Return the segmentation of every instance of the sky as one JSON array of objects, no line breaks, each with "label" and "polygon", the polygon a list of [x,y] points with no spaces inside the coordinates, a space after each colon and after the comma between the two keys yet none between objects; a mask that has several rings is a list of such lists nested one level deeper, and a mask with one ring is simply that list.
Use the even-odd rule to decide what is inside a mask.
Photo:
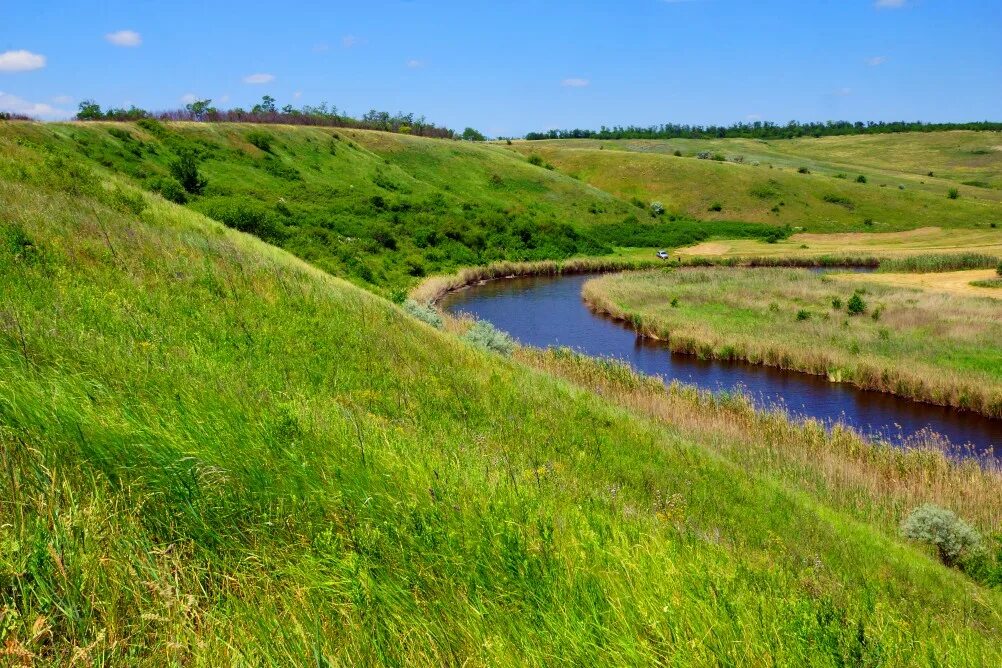
[{"label": "sky", "polygon": [[68,118],[83,99],[93,99],[104,107],[132,105],[152,110],[178,109],[191,100],[209,98],[218,108],[251,107],[264,93],[276,97],[280,106],[328,103],[356,117],[370,109],[410,112],[458,130],[470,125],[492,136],[518,136],[532,130],[658,123],[725,124],[748,121],[885,120],[961,121],[1002,119],[1002,0],[638,0],[565,2],[414,0],[351,2],[172,1],[165,3],[127,1],[0,0],[0,108],[46,119]]}]

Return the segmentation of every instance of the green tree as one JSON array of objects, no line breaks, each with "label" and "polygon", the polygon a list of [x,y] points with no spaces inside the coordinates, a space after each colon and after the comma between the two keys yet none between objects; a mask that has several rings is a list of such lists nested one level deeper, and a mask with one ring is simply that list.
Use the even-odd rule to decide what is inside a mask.
[{"label": "green tree", "polygon": [[203,100],[197,100],[185,106],[185,108],[196,120],[202,120],[209,114],[216,111],[215,109],[211,107],[211,99],[205,99]]},{"label": "green tree", "polygon": [[101,120],[104,116],[99,105],[94,100],[84,100],[79,104],[78,111],[76,116],[77,120]]},{"label": "green tree", "polygon": [[472,127],[468,127],[464,129],[462,135],[462,139],[468,141],[483,141],[486,139],[484,135]]},{"label": "green tree", "polygon": [[255,114],[272,113],[276,112],[275,98],[269,95],[263,95],[260,103],[256,105],[252,108],[251,112]]}]

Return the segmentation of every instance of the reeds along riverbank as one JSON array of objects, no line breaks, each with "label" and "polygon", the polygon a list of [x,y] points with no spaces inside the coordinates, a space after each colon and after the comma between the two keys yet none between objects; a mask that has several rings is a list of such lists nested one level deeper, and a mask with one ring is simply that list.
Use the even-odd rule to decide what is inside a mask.
[{"label": "reeds along riverbank", "polygon": [[[969,410],[994,418],[1002,417],[1002,388],[977,376],[954,369],[937,367],[903,355],[896,361],[858,348],[845,350],[833,344],[831,337],[847,337],[835,323],[830,326],[829,338],[821,337],[813,341],[785,320],[781,331],[772,331],[764,325],[754,327],[753,335],[716,330],[709,322],[667,307],[669,303],[664,299],[665,314],[622,304],[626,298],[649,305],[654,296],[632,292],[633,285],[611,285],[607,278],[585,282],[582,298],[593,312],[629,323],[641,335],[662,340],[674,352],[697,355],[705,359],[739,360],[826,377],[835,382],[847,382],[864,389],[885,392],[921,402]],[[904,326],[915,327],[922,299],[930,300],[929,313],[934,315],[942,312],[943,295],[915,296],[910,293],[901,298],[911,302],[901,316]],[[734,293],[696,296],[681,293],[679,298],[686,303],[707,300],[737,308],[741,298]],[[877,326],[874,338],[890,337],[895,313],[882,316],[883,332]],[[806,300],[811,297],[798,285],[798,295]],[[669,290],[672,286],[658,286],[658,291]],[[752,308],[756,305],[742,303],[742,308]],[[766,278],[756,274],[755,281]],[[763,292],[761,299],[769,300]]]},{"label": "reeds along riverbank", "polygon": [[794,422],[782,411],[759,411],[742,395],[716,395],[674,382],[666,387],[660,380],[638,374],[619,362],[593,359],[564,349],[541,350],[522,348],[515,354],[520,361],[595,393],[627,409],[655,419],[669,428],[738,464],[813,495],[868,522],[874,522],[890,533],[896,532],[901,518],[917,505],[930,502],[949,507],[989,535],[1002,530],[1002,471],[970,459],[956,461],[947,456],[938,440],[932,435],[905,448],[870,442],[851,429],[837,425],[830,429],[818,421]]},{"label": "reeds along riverbank", "polygon": [[857,267],[876,268],[881,264],[881,258],[868,256],[836,256],[827,255],[811,257],[730,257],[724,258],[702,257],[673,258],[669,260],[649,260],[619,257],[599,257],[527,262],[497,262],[486,265],[466,267],[453,274],[430,276],[410,291],[409,297],[421,303],[435,303],[450,292],[484,281],[505,278],[639,270],[659,268],[704,267],[722,266],[729,267],[756,267],[853,268]]},{"label": "reeds along riverbank", "polygon": [[663,262],[656,260],[638,260],[612,257],[608,258],[581,258],[556,261],[516,262],[497,262],[486,265],[463,268],[454,274],[429,277],[410,292],[410,297],[421,303],[435,303],[450,292],[484,281],[505,278],[569,274],[646,269],[661,266]]}]

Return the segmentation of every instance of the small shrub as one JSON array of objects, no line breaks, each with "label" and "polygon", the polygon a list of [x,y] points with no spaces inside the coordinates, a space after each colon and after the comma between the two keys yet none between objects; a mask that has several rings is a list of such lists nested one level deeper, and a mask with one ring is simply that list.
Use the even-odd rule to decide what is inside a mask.
[{"label": "small shrub", "polygon": [[840,172],[836,174],[835,173],[834,178],[841,179],[847,179],[848,175],[844,172]]},{"label": "small shrub", "polygon": [[871,218],[865,218],[863,222],[864,225],[867,226],[872,227],[874,224],[874,220]]},{"label": "small shrub", "polygon": [[877,321],[879,320],[881,316],[884,309],[883,304],[874,309],[871,315],[872,320]]},{"label": "small shrub", "polygon": [[805,309],[801,309],[797,311],[796,317],[797,321],[808,321],[811,317],[811,313]]},{"label": "small shrub", "polygon": [[650,208],[652,215],[657,216],[661,216],[665,213],[665,209],[663,203],[659,201],[654,201],[650,203]]},{"label": "small shrub", "polygon": [[715,212],[720,212],[722,209],[722,204],[718,202],[713,202],[708,209],[708,211]]},{"label": "small shrub", "polygon": [[722,154],[718,153],[714,153],[712,157],[712,160],[720,162],[722,162],[726,161],[726,157]]},{"label": "small shrub", "polygon": [[847,313],[852,316],[863,314],[866,310],[866,304],[861,295],[858,291],[851,296],[846,305]]},{"label": "small shrub", "polygon": [[422,304],[412,299],[407,299],[402,305],[403,310],[409,315],[437,329],[442,329],[444,325],[442,317],[436,309],[429,304]]},{"label": "small shrub", "polygon": [[802,166],[798,168],[798,173],[803,174],[810,174],[810,170],[806,167]]},{"label": "small shrub", "polygon": [[996,269],[996,273],[1000,276],[1002,276],[1002,262],[1000,262],[997,267]]},{"label": "small shrub", "polygon": [[538,166],[543,166],[544,162],[543,158],[537,154],[533,154],[528,157],[528,162],[533,165]]},{"label": "small shrub", "polygon": [[185,204],[187,201],[187,195],[184,188],[174,178],[164,177],[154,180],[150,187],[152,191],[157,192],[160,196],[169,201],[179,204]]},{"label": "small shrub", "polygon": [[186,153],[181,156],[170,164],[170,172],[187,193],[194,194],[201,194],[207,184],[207,180],[199,173],[196,160],[191,154]]},{"label": "small shrub", "polygon": [[831,193],[830,193],[823,196],[823,200],[828,203],[839,205],[849,210],[853,210],[855,208],[855,204],[849,199],[843,196]]},{"label": "small shrub", "polygon": [[271,134],[263,131],[254,130],[248,133],[247,136],[247,141],[262,151],[269,153],[271,152],[271,145],[274,138]]},{"label": "small shrub", "polygon": [[934,177],[934,173],[933,171],[929,171],[927,174],[928,177]]},{"label": "small shrub", "polygon": [[696,157],[699,159],[710,159],[712,154],[708,151],[701,151],[699,152],[698,152]]},{"label": "small shrub", "polygon": [[514,352],[515,342],[508,334],[497,329],[490,322],[479,320],[461,337],[466,341],[477,347],[503,355],[509,356]]},{"label": "small shrub", "polygon": [[947,195],[949,199],[955,200],[959,198],[960,194],[958,188],[950,188]]},{"label": "small shrub", "polygon": [[960,559],[975,549],[980,544],[980,537],[976,531],[951,511],[933,504],[925,504],[913,510],[901,524],[900,531],[903,537],[930,545],[935,548],[940,559],[946,566],[952,566]]},{"label": "small shrub", "polygon": [[672,154],[676,157],[681,157],[682,155],[681,151],[677,149]]},{"label": "small shrub", "polygon": [[678,297],[673,297],[670,303],[671,307],[674,308],[678,308],[680,303]]},{"label": "small shrub", "polygon": [[856,182],[862,184],[866,184],[867,182],[867,177],[861,174],[856,177]]},{"label": "small shrub", "polygon": [[843,303],[840,297],[834,297],[831,302],[832,308],[835,310],[841,310]]}]

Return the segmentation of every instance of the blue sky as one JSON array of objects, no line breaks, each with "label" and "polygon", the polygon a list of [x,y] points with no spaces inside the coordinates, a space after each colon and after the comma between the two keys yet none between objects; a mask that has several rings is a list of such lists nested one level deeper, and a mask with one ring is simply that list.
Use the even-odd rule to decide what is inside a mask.
[{"label": "blue sky", "polygon": [[136,105],[148,109],[178,108],[193,97],[213,99],[218,107],[249,106],[266,93],[293,105],[329,103],[356,116],[371,108],[413,112],[450,127],[474,126],[491,135],[517,135],[539,129],[670,122],[709,124],[751,120],[1002,120],[1002,0],[622,0],[618,2],[468,2],[407,0],[355,2],[153,2],[37,0],[33,2],[0,1],[0,109],[53,118],[70,116],[81,99],[92,98],[104,106]]}]

